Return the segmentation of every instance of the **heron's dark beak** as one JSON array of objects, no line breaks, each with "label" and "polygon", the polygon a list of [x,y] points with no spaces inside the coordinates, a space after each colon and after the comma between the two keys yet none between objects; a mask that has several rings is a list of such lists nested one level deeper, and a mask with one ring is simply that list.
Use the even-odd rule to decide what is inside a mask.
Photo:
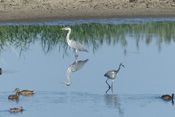
[{"label": "heron's dark beak", "polygon": [[123,64],[122,66],[125,68],[125,66]]}]

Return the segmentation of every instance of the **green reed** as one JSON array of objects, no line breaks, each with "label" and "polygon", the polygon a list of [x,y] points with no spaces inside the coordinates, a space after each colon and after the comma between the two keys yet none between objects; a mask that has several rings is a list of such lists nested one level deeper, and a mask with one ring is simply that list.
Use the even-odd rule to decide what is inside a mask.
[{"label": "green reed", "polygon": [[135,24],[101,24],[97,23],[83,24],[67,26],[58,26],[52,25],[54,26],[46,25],[24,25],[4,26],[0,26],[0,48],[2,49],[8,47],[10,45],[23,51],[29,48],[31,43],[32,44],[36,42],[39,42],[44,51],[44,52],[48,52],[58,45],[60,49],[64,49],[66,53],[66,51],[68,47],[66,41],[66,37],[67,31],[65,31],[59,30],[63,27],[70,27],[72,28],[71,39],[77,40],[78,41],[86,45],[87,46],[92,46],[93,51],[97,50],[105,41],[108,45],[115,44],[119,44],[126,48],[127,44],[127,38],[130,37],[134,38],[136,43],[136,46],[139,47],[139,42],[141,41],[145,41],[145,44],[149,45],[152,42],[153,38],[156,38],[156,45],[159,47],[162,43],[166,43],[168,44],[175,41],[175,22],[165,21],[163,22],[142,22]]}]

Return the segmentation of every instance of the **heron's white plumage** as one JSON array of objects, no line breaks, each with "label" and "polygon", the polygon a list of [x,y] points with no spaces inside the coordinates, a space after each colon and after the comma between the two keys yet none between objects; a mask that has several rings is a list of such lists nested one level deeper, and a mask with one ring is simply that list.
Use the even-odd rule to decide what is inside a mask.
[{"label": "heron's white plumage", "polygon": [[62,30],[68,30],[69,32],[67,34],[66,39],[68,44],[71,48],[75,49],[75,53],[77,57],[78,55],[77,51],[83,51],[88,52],[86,48],[85,50],[85,47],[80,43],[74,40],[70,40],[69,37],[70,39],[71,29],[72,28],[67,27],[69,28],[62,28]]}]

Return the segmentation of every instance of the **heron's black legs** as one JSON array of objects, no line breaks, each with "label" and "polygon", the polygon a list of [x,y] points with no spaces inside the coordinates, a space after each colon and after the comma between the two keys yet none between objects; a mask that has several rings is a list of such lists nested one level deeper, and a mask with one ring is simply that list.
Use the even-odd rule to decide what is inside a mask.
[{"label": "heron's black legs", "polygon": [[107,81],[109,80],[107,78],[106,83],[109,87],[110,90],[111,87],[108,83]]},{"label": "heron's black legs", "polygon": [[107,81],[109,80],[107,78],[106,83],[109,87],[107,91],[106,92],[106,93],[110,90],[111,86],[109,85]]},{"label": "heron's black legs", "polygon": [[113,86],[114,80],[112,80],[112,82],[111,86],[109,85],[107,81],[109,80],[107,78],[106,83],[108,86],[109,87],[107,91],[106,90],[106,94],[111,88],[112,94],[113,92]]}]

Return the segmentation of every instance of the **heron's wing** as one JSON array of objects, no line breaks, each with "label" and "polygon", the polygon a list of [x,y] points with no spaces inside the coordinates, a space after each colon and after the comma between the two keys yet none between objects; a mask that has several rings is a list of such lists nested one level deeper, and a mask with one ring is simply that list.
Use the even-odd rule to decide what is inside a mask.
[{"label": "heron's wing", "polygon": [[104,76],[109,77],[107,78],[114,76],[115,75],[117,71],[115,70],[111,70],[107,72]]},{"label": "heron's wing", "polygon": [[74,40],[71,40],[71,46],[75,49],[79,51],[84,51],[88,52],[82,44]]}]

